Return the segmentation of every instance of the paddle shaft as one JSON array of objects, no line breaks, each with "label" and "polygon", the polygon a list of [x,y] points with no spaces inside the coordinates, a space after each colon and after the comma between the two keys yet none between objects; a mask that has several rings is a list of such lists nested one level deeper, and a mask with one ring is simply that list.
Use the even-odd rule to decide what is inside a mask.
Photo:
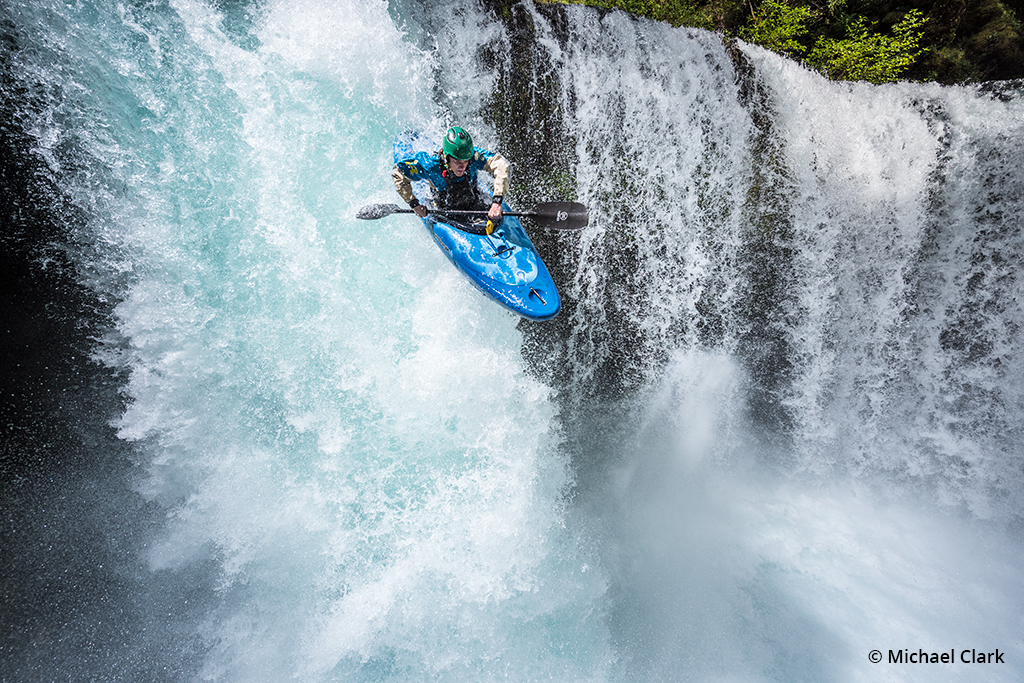
[{"label": "paddle shaft", "polygon": [[[550,202],[535,206],[529,211],[504,213],[503,216],[529,218],[546,228],[566,230],[576,230],[585,227],[589,221],[586,207],[581,204],[570,202]],[[377,204],[364,207],[357,214],[357,218],[368,220],[375,220],[397,213],[415,214],[416,210],[409,208],[402,208],[394,204]],[[460,215],[487,216],[489,212],[481,210],[462,210],[458,209],[446,210],[428,210],[428,214],[443,216],[448,215]]]},{"label": "paddle shaft", "polygon": [[[428,210],[428,214],[450,215],[471,215],[488,216],[489,212],[481,210]],[[504,217],[534,217],[544,215],[536,212],[503,212],[500,214]],[[415,209],[408,209],[398,208],[392,213],[415,213]]]}]

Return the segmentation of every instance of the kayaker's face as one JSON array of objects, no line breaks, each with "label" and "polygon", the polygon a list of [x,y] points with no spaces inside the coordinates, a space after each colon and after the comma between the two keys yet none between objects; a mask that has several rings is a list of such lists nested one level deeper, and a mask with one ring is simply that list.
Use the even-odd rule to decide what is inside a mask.
[{"label": "kayaker's face", "polygon": [[449,156],[448,159],[448,164],[450,169],[455,176],[461,177],[465,174],[469,164],[469,160],[459,160]]}]

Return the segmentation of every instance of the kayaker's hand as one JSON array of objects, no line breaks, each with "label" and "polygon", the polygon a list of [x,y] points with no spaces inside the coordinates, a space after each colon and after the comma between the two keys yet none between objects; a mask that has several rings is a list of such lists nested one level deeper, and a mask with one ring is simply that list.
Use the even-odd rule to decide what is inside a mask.
[{"label": "kayaker's hand", "polygon": [[415,213],[418,217],[423,218],[427,217],[428,213],[427,207],[421,204],[415,207],[414,210]]},{"label": "kayaker's hand", "polygon": [[502,208],[500,204],[496,203],[492,203],[488,212],[488,218],[492,221],[497,222],[501,220],[502,216]]}]

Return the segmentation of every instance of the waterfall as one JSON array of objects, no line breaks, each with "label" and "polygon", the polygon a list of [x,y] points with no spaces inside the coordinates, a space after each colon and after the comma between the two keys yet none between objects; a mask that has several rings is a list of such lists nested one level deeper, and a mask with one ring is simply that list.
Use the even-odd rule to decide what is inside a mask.
[{"label": "waterfall", "polygon": [[[530,3],[467,5],[394,1],[66,3],[47,0],[4,7],[3,102],[30,173],[22,188],[56,225],[29,255],[36,269],[57,253],[82,297],[84,341],[107,419],[80,427],[85,456],[72,458],[36,439],[13,440],[4,508],[14,568],[1,680],[478,681],[802,681],[1020,679],[1024,652],[1020,634],[1024,431],[1024,365],[1020,358],[1024,105],[1018,85],[838,84],[760,48],[607,10]],[[454,122],[512,161],[512,204],[569,199],[588,205],[592,224],[583,232],[533,235],[562,292],[563,314],[550,324],[521,321],[478,294],[410,217],[355,221],[361,205],[397,201],[389,177],[393,137],[409,128],[435,135]],[[952,664],[893,664],[889,652],[955,653]],[[960,653],[999,650],[1005,663],[966,664]],[[62,462],[59,482],[45,483],[50,463],[31,465],[43,452]]]}]

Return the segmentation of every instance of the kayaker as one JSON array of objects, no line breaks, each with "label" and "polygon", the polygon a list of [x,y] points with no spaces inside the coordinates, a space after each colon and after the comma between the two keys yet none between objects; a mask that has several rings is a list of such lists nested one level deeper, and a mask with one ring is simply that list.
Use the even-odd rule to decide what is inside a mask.
[{"label": "kayaker", "polygon": [[[461,127],[455,126],[448,129],[444,137],[442,148],[437,154],[419,152],[397,162],[391,173],[399,195],[422,218],[427,216],[428,209],[419,202],[412,189],[412,181],[425,179],[435,190],[438,206],[442,209],[487,210],[489,219],[494,223],[500,221],[502,214],[502,199],[508,188],[509,163],[499,154],[474,146],[470,134]],[[478,189],[477,174],[480,169],[494,176],[494,193],[491,199],[482,196]]]}]

